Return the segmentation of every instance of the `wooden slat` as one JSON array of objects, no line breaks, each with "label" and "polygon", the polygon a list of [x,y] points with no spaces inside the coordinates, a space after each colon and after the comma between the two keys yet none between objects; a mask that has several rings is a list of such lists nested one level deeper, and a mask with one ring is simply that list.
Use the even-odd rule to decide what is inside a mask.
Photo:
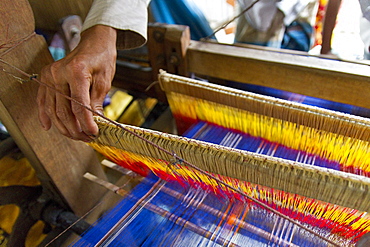
[{"label": "wooden slat", "polygon": [[[103,178],[105,177],[94,151],[82,142],[73,141],[63,136],[54,128],[49,131],[44,131],[39,124],[38,117],[36,99],[38,84],[33,81],[26,82],[22,84],[10,74],[27,79],[8,66],[0,62],[0,118],[19,147],[29,160],[35,169],[40,180],[47,193],[54,199],[63,205],[70,208],[78,215],[82,214],[94,205],[104,192],[99,186],[92,186],[83,179],[83,174],[88,171],[92,172]],[[26,41],[19,44],[5,54],[6,49],[0,49],[0,58],[30,74],[39,73],[42,67],[53,61],[44,39],[40,36],[35,35]],[[34,31],[29,24],[33,20],[32,13],[27,1],[1,0],[0,5],[2,17],[0,24],[8,28],[10,34],[16,33],[16,39],[27,36]],[[15,37],[1,35],[0,44],[10,44],[4,46],[5,48],[16,44],[7,39]],[[6,16],[2,13],[12,13]]]},{"label": "wooden slat", "polygon": [[189,72],[193,72],[199,74],[239,82],[265,86],[305,95],[362,107],[369,108],[370,104],[370,82],[369,78],[370,74],[370,67],[364,64],[360,64],[331,60],[322,58],[267,51],[217,44],[192,41],[187,51],[187,64]]},{"label": "wooden slat", "polygon": [[117,61],[116,66],[116,72],[112,84],[114,86],[122,89],[127,90],[132,94],[136,96],[146,94],[151,97],[155,97],[156,96],[155,92],[151,91],[146,92],[146,90],[152,82],[152,68],[148,67],[144,67],[139,65],[133,64],[127,62]]}]

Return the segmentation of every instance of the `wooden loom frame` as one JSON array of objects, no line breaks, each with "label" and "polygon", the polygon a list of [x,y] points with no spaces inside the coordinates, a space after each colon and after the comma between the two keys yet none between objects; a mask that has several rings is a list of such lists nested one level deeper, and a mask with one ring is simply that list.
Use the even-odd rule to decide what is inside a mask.
[{"label": "wooden loom frame", "polygon": [[[190,40],[190,32],[188,27],[179,25],[169,25],[155,24],[148,27],[148,38],[149,62],[151,69],[139,70],[123,67],[118,64],[116,77],[113,84],[119,87],[131,90],[142,90],[149,86],[153,80],[155,82],[160,68],[170,73],[179,75],[188,76],[192,73],[216,83],[221,83],[225,80],[264,86],[318,98],[366,108],[370,108],[370,100],[368,96],[370,92],[370,64],[365,61],[361,62],[332,60],[325,57],[311,56],[304,52],[291,51],[243,44],[234,45],[218,44],[212,41],[206,42]],[[149,90],[149,95],[162,99],[166,98],[158,85]]]},{"label": "wooden loom frame", "polygon": [[[202,42],[190,40],[190,32],[188,27],[179,25],[169,25],[155,24],[148,27],[148,41],[149,59],[151,68],[132,67],[120,69],[119,63],[113,85],[131,90],[144,91],[157,77],[159,69],[164,69],[171,73],[182,75],[193,73],[207,77],[249,83],[271,87],[292,92],[367,108],[370,104],[370,98],[366,97],[370,89],[368,65],[355,63],[338,61],[317,57],[308,56],[304,53],[294,52],[290,53],[271,49],[251,46],[237,46],[217,44],[213,42]],[[91,149],[86,151],[83,144],[68,140],[60,135],[54,130],[46,132],[40,128],[37,118],[36,106],[34,101],[38,85],[31,81],[28,85],[22,85],[12,77],[3,73],[1,78],[5,85],[11,82],[10,88],[2,87],[1,92],[1,119],[5,124],[21,149],[32,162],[42,182],[57,200],[80,214],[92,206],[99,196],[91,192],[90,184],[77,182],[86,170],[93,169],[101,170],[94,157],[91,157]],[[50,63],[52,59],[48,53],[45,42],[39,36],[35,36],[5,56],[12,58],[13,65],[20,66],[25,70],[34,73],[38,73],[43,65]],[[7,1],[2,3],[3,14],[6,10],[17,9],[17,13],[11,12],[6,15],[10,20],[3,19],[2,29],[7,29],[6,21],[12,23],[12,28],[16,27],[14,32],[21,38],[33,32],[34,28],[33,14],[27,2],[11,3]],[[164,94],[157,84],[149,91],[149,95],[153,95],[160,99],[165,100]],[[68,167],[78,167],[78,171],[71,176],[67,176]],[[28,108],[16,107],[14,100],[23,101]],[[34,115],[29,123],[21,123],[25,115]],[[4,44],[12,33],[4,32],[1,39]],[[45,143],[58,143],[58,146],[52,145],[46,145],[53,148],[53,152],[45,147]],[[66,169],[58,169],[59,162],[66,166]],[[77,150],[80,155],[69,155]],[[18,54],[27,49],[22,57]],[[102,171],[93,171],[103,176]],[[20,59],[13,59],[16,53]],[[92,168],[88,168],[86,162],[91,164]],[[83,199],[80,192],[88,197]],[[35,51],[29,52],[31,46]],[[66,157],[72,158],[70,162]],[[82,191],[74,189],[79,187]],[[81,156],[76,161],[76,156]]]},{"label": "wooden loom frame", "polygon": [[[149,57],[151,69],[126,68],[117,72],[114,85],[124,88],[142,91],[156,79],[159,69],[184,76],[193,73],[207,77],[262,85],[297,93],[367,108],[370,104],[370,99],[366,97],[370,90],[368,65],[337,61],[320,58],[284,53],[261,48],[243,47],[191,41],[188,27],[183,26],[158,24],[149,27],[148,34]],[[72,209],[76,214],[81,215],[91,208],[104,193],[101,188],[81,179],[86,171],[105,177],[91,149],[81,143],[75,142],[61,136],[55,129],[45,132],[38,123],[35,99],[38,85],[34,82],[27,82],[22,85],[12,76],[1,73],[0,78],[2,85],[0,92],[0,117],[19,147],[31,162],[49,195],[68,208]],[[9,38],[16,40],[31,34],[34,30],[33,14],[27,1],[7,1],[0,2],[0,13],[4,16],[0,22],[2,30],[14,30],[14,32],[1,32],[0,37],[0,44],[7,44]],[[33,36],[2,57],[26,72],[38,73],[42,67],[53,61],[41,36]],[[154,86],[149,93],[165,101],[164,94],[158,86]]]}]

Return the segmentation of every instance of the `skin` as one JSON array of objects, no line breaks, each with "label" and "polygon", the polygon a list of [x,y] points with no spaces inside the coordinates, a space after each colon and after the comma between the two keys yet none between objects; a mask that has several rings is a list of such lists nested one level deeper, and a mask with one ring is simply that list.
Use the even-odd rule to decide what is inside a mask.
[{"label": "skin", "polygon": [[[78,46],[64,58],[44,67],[41,72],[40,80],[52,86],[63,93],[90,107],[95,111],[102,113],[103,109],[102,104],[105,97],[111,87],[111,82],[115,73],[116,55],[117,57],[116,44],[117,33],[115,29],[102,25],[97,25],[88,29],[81,33],[81,40]],[[95,138],[98,134],[98,128],[93,119],[93,113],[77,104],[70,101],[54,91],[44,86],[40,86],[38,91],[37,100],[40,123],[45,130],[49,130],[53,124],[58,129],[60,133],[75,140],[80,140],[88,142]]]},{"label": "skin", "polygon": [[331,41],[332,35],[336,22],[337,17],[341,3],[341,0],[329,0],[328,4],[327,2],[325,17],[323,26],[322,43],[321,54],[330,54],[331,52]]}]

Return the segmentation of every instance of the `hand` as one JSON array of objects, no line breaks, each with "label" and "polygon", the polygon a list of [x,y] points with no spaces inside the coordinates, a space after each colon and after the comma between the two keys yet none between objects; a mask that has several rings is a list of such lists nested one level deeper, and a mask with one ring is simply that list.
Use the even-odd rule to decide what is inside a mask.
[{"label": "hand", "polygon": [[[69,96],[75,99],[84,105],[90,107],[95,111],[102,113],[103,108],[102,103],[111,86],[111,82],[115,73],[116,56],[117,56],[116,45],[117,31],[109,26],[97,25],[88,29],[81,33],[81,40],[78,46],[64,58],[44,67],[41,72],[40,80],[52,86],[64,94]],[[70,101],[50,88],[40,85],[37,97],[37,101],[39,108],[39,119],[41,124],[45,130],[49,130],[53,123],[62,134],[75,140],[90,141],[98,135],[98,128],[93,119],[93,113],[79,105]]]}]

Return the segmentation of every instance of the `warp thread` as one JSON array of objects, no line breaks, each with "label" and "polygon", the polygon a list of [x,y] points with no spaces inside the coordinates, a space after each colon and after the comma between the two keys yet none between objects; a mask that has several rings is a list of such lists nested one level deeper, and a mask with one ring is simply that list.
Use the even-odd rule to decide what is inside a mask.
[{"label": "warp thread", "polygon": [[[10,67],[19,73],[27,77],[43,86],[47,87],[63,97],[102,118],[110,123],[144,141],[161,151],[173,157],[177,160],[181,160],[185,164],[190,167],[214,180],[215,182],[224,186],[232,190],[241,195],[247,199],[251,201],[273,213],[294,224],[312,234],[318,237],[335,246],[339,246],[338,244],[323,236],[310,229],[299,222],[290,218],[269,206],[261,202],[256,199],[249,196],[245,193],[239,189],[232,186],[226,183],[220,179],[210,174],[199,168],[193,164],[187,161],[182,159],[172,152],[163,148],[152,142],[148,140],[136,133],[127,129],[118,123],[106,117],[102,114],[93,110],[91,107],[87,106],[75,99],[65,94],[53,87],[53,86],[39,80],[34,76],[5,61],[0,57],[0,62]],[[32,34],[26,37],[7,50],[5,53],[9,53],[9,49],[13,49],[20,44],[24,42],[36,34]]]}]

